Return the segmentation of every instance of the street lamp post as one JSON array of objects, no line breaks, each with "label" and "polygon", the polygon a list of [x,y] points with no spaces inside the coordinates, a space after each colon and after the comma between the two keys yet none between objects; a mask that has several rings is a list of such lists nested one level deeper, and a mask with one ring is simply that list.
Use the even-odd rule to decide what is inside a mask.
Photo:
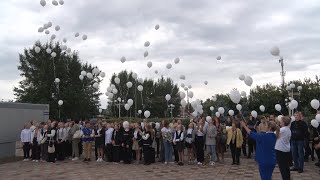
[{"label": "street lamp post", "polygon": [[125,105],[124,104],[124,100],[123,100],[119,97],[118,99],[114,101],[116,106],[118,106],[119,116],[119,120],[121,117],[121,106]]},{"label": "street lamp post", "polygon": [[[294,96],[298,96],[300,101],[301,89],[302,91],[302,86],[295,87],[297,86],[293,83],[292,83],[286,87],[286,89],[289,93],[288,92],[289,98],[289,100],[287,98],[286,100],[287,102],[286,105],[289,106],[289,102],[288,102],[290,99],[290,101],[294,100]],[[294,113],[294,109],[290,110],[289,111],[289,116],[292,116]],[[297,88],[298,92],[294,92],[294,89]]]},{"label": "street lamp post", "polygon": [[176,105],[171,104],[169,106],[168,104],[168,109],[170,109],[171,116],[171,120],[173,117],[173,112],[172,112],[175,106]]}]

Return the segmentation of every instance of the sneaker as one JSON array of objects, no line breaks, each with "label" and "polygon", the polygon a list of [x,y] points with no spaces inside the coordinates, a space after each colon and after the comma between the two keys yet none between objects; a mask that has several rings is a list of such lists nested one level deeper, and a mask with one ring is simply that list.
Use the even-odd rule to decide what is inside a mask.
[{"label": "sneaker", "polygon": [[96,161],[96,162],[100,162],[100,158],[99,157]]},{"label": "sneaker", "polygon": [[169,162],[164,162],[165,165],[169,164],[167,163]]},{"label": "sneaker", "polygon": [[200,162],[198,162],[197,165],[202,165],[202,163]]},{"label": "sneaker", "polygon": [[213,162],[210,163],[211,167],[212,166],[216,164]]},{"label": "sneaker", "polygon": [[88,160],[87,158],[87,161],[91,161],[90,157]]},{"label": "sneaker", "polygon": [[291,168],[290,171],[298,171],[300,169],[295,168]]},{"label": "sneaker", "polygon": [[32,162],[35,162],[37,160],[32,160]]},{"label": "sneaker", "polygon": [[39,160],[35,160],[35,162],[39,162]]},{"label": "sneaker", "polygon": [[72,161],[75,161],[80,159],[77,157],[73,158]]},{"label": "sneaker", "polygon": [[84,162],[88,161],[86,158],[83,160]]}]

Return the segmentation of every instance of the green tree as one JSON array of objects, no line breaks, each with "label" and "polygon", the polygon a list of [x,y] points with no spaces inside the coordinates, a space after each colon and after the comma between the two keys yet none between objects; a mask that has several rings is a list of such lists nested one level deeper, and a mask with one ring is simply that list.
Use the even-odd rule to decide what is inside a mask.
[{"label": "green tree", "polygon": [[[93,68],[90,64],[83,64],[80,62],[78,54],[76,52],[68,53],[62,50],[59,43],[54,44],[52,43],[42,44],[38,42],[34,46],[40,47],[40,52],[36,54],[35,47],[26,49],[22,54],[19,54],[20,64],[17,69],[21,71],[21,76],[25,78],[19,82],[19,86],[14,88],[15,95],[18,102],[26,103],[45,104],[50,104],[50,118],[59,119],[58,111],[60,109],[61,119],[72,118],[89,118],[98,113],[99,99],[100,92],[92,86],[95,82],[99,83],[101,81],[97,75],[92,79],[84,78],[83,82],[79,78],[81,71],[91,72]],[[46,49],[50,49],[57,54],[54,58],[50,54],[46,52]],[[58,104],[59,99],[64,101],[63,105],[59,108]],[[60,78],[60,83],[55,83],[55,78]]]}]

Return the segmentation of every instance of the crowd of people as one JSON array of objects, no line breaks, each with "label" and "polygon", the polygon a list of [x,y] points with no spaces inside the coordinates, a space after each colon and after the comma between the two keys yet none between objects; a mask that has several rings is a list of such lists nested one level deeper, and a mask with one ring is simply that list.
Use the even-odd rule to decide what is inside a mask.
[{"label": "crowd of people", "polygon": [[155,123],[144,120],[140,122],[110,122],[102,119],[95,122],[74,120],[69,122],[48,121],[37,123],[32,120],[30,124],[26,124],[21,132],[21,141],[23,145],[24,161],[31,160],[35,162],[53,162],[68,159],[77,161],[83,153],[83,161],[91,161],[91,154],[94,146],[96,162],[106,161],[116,163],[122,162],[126,164],[134,163],[139,164],[143,160],[143,165],[149,165],[158,161],[167,164],[176,164],[182,166],[186,163],[191,164],[195,163],[199,165],[214,165],[218,162],[224,164],[224,154],[229,148],[232,155],[232,165],[240,165],[241,151],[244,158],[251,158],[253,154],[259,166],[260,175],[262,179],[270,179],[277,162],[283,179],[290,179],[290,171],[297,171],[302,174],[304,170],[304,162],[310,158],[315,161],[315,151],[319,160],[315,165],[320,166],[320,150],[318,148],[320,128],[315,128],[307,125],[301,112],[296,112],[294,121],[289,117],[285,116],[276,118],[272,115],[267,117],[261,116],[255,119],[250,116],[246,122],[242,115],[226,117],[226,122],[217,117],[203,117],[195,118],[186,123],[176,119],[171,122],[164,120],[160,123]]}]

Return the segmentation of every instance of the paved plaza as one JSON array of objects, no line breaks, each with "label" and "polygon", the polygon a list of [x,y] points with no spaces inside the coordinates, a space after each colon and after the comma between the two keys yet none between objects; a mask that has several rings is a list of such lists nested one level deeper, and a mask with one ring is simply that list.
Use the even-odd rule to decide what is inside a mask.
[{"label": "paved plaza", "polygon": [[[231,159],[228,153],[224,164],[215,163],[217,164],[214,166],[207,166],[187,165],[183,166],[171,165],[165,165],[161,163],[153,164],[149,166],[132,164],[128,165],[122,164],[114,164],[105,162],[99,163],[93,161],[89,162],[77,161],[76,162],[69,160],[51,163],[21,162],[23,161],[0,164],[0,179],[7,180],[21,180],[19,179],[34,180],[56,179],[63,180],[78,180],[82,179],[86,180],[111,179],[149,179],[147,180],[156,179],[212,179],[217,180],[228,179],[233,180],[233,179],[256,180],[260,179],[257,165],[253,159],[242,158],[240,166],[231,165]],[[292,172],[293,179],[302,180],[315,180],[320,179],[319,168],[315,166],[313,162],[310,161],[305,164],[305,172],[301,174],[296,172]],[[273,174],[273,179],[282,179],[278,168],[277,166]]]}]

